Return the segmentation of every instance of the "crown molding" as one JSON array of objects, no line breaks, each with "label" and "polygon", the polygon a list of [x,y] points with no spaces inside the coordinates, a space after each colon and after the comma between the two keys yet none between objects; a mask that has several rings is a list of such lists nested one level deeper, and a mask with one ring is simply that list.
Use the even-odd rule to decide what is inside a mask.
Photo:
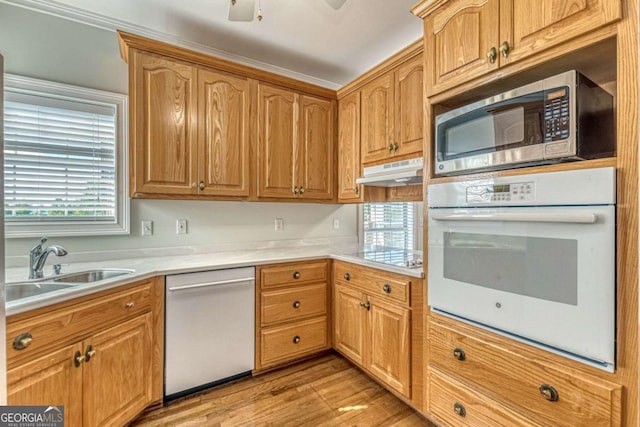
[{"label": "crown molding", "polygon": [[284,76],[333,90],[337,90],[342,85],[336,83],[256,60],[215,48],[177,36],[102,15],[68,6],[54,0],[0,0],[2,3],[54,16],[112,32],[120,30],[136,34],[141,36],[187,48],[206,54]]}]

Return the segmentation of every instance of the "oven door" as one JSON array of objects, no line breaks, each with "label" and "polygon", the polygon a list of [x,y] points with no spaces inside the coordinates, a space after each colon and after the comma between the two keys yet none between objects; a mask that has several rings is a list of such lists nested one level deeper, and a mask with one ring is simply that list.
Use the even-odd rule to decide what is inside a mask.
[{"label": "oven door", "polygon": [[613,371],[615,355],[615,206],[581,206],[577,207],[481,208],[461,209],[429,209],[428,291],[429,303],[434,310],[453,315],[511,334],[520,339],[544,346],[607,370]]}]

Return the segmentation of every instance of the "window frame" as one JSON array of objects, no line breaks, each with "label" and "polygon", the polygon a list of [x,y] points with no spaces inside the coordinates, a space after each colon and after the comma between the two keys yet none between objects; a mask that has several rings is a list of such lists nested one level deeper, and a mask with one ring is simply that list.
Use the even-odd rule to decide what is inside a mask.
[{"label": "window frame", "polygon": [[[18,238],[46,236],[89,236],[130,234],[130,201],[127,194],[128,182],[128,139],[127,135],[128,123],[128,95],[121,94],[54,82],[4,73],[4,92],[13,92],[29,94],[39,96],[50,96],[63,100],[78,101],[91,103],[112,105],[116,110],[115,143],[115,204],[115,221],[104,221],[74,220],[70,219],[35,221],[5,220],[5,238]],[[2,177],[2,194],[4,194],[4,177]],[[3,220],[4,218],[4,198],[3,200]]]}]

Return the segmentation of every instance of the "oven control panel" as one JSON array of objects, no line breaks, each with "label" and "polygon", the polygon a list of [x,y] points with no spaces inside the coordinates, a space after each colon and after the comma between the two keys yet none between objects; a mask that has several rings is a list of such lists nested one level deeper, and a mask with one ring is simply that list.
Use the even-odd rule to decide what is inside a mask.
[{"label": "oven control panel", "polygon": [[533,202],[535,199],[535,182],[522,182],[520,183],[497,184],[470,186],[466,188],[466,201],[470,204],[492,204],[497,205],[507,203],[514,203]]}]

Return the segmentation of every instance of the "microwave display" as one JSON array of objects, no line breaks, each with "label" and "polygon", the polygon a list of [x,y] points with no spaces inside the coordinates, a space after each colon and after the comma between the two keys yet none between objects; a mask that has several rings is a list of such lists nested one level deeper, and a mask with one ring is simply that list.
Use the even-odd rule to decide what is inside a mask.
[{"label": "microwave display", "polygon": [[574,69],[452,110],[439,115],[435,118],[435,173],[441,175],[451,175],[474,171],[494,170],[574,160],[601,158],[615,155],[615,133],[613,105],[613,96]]}]

